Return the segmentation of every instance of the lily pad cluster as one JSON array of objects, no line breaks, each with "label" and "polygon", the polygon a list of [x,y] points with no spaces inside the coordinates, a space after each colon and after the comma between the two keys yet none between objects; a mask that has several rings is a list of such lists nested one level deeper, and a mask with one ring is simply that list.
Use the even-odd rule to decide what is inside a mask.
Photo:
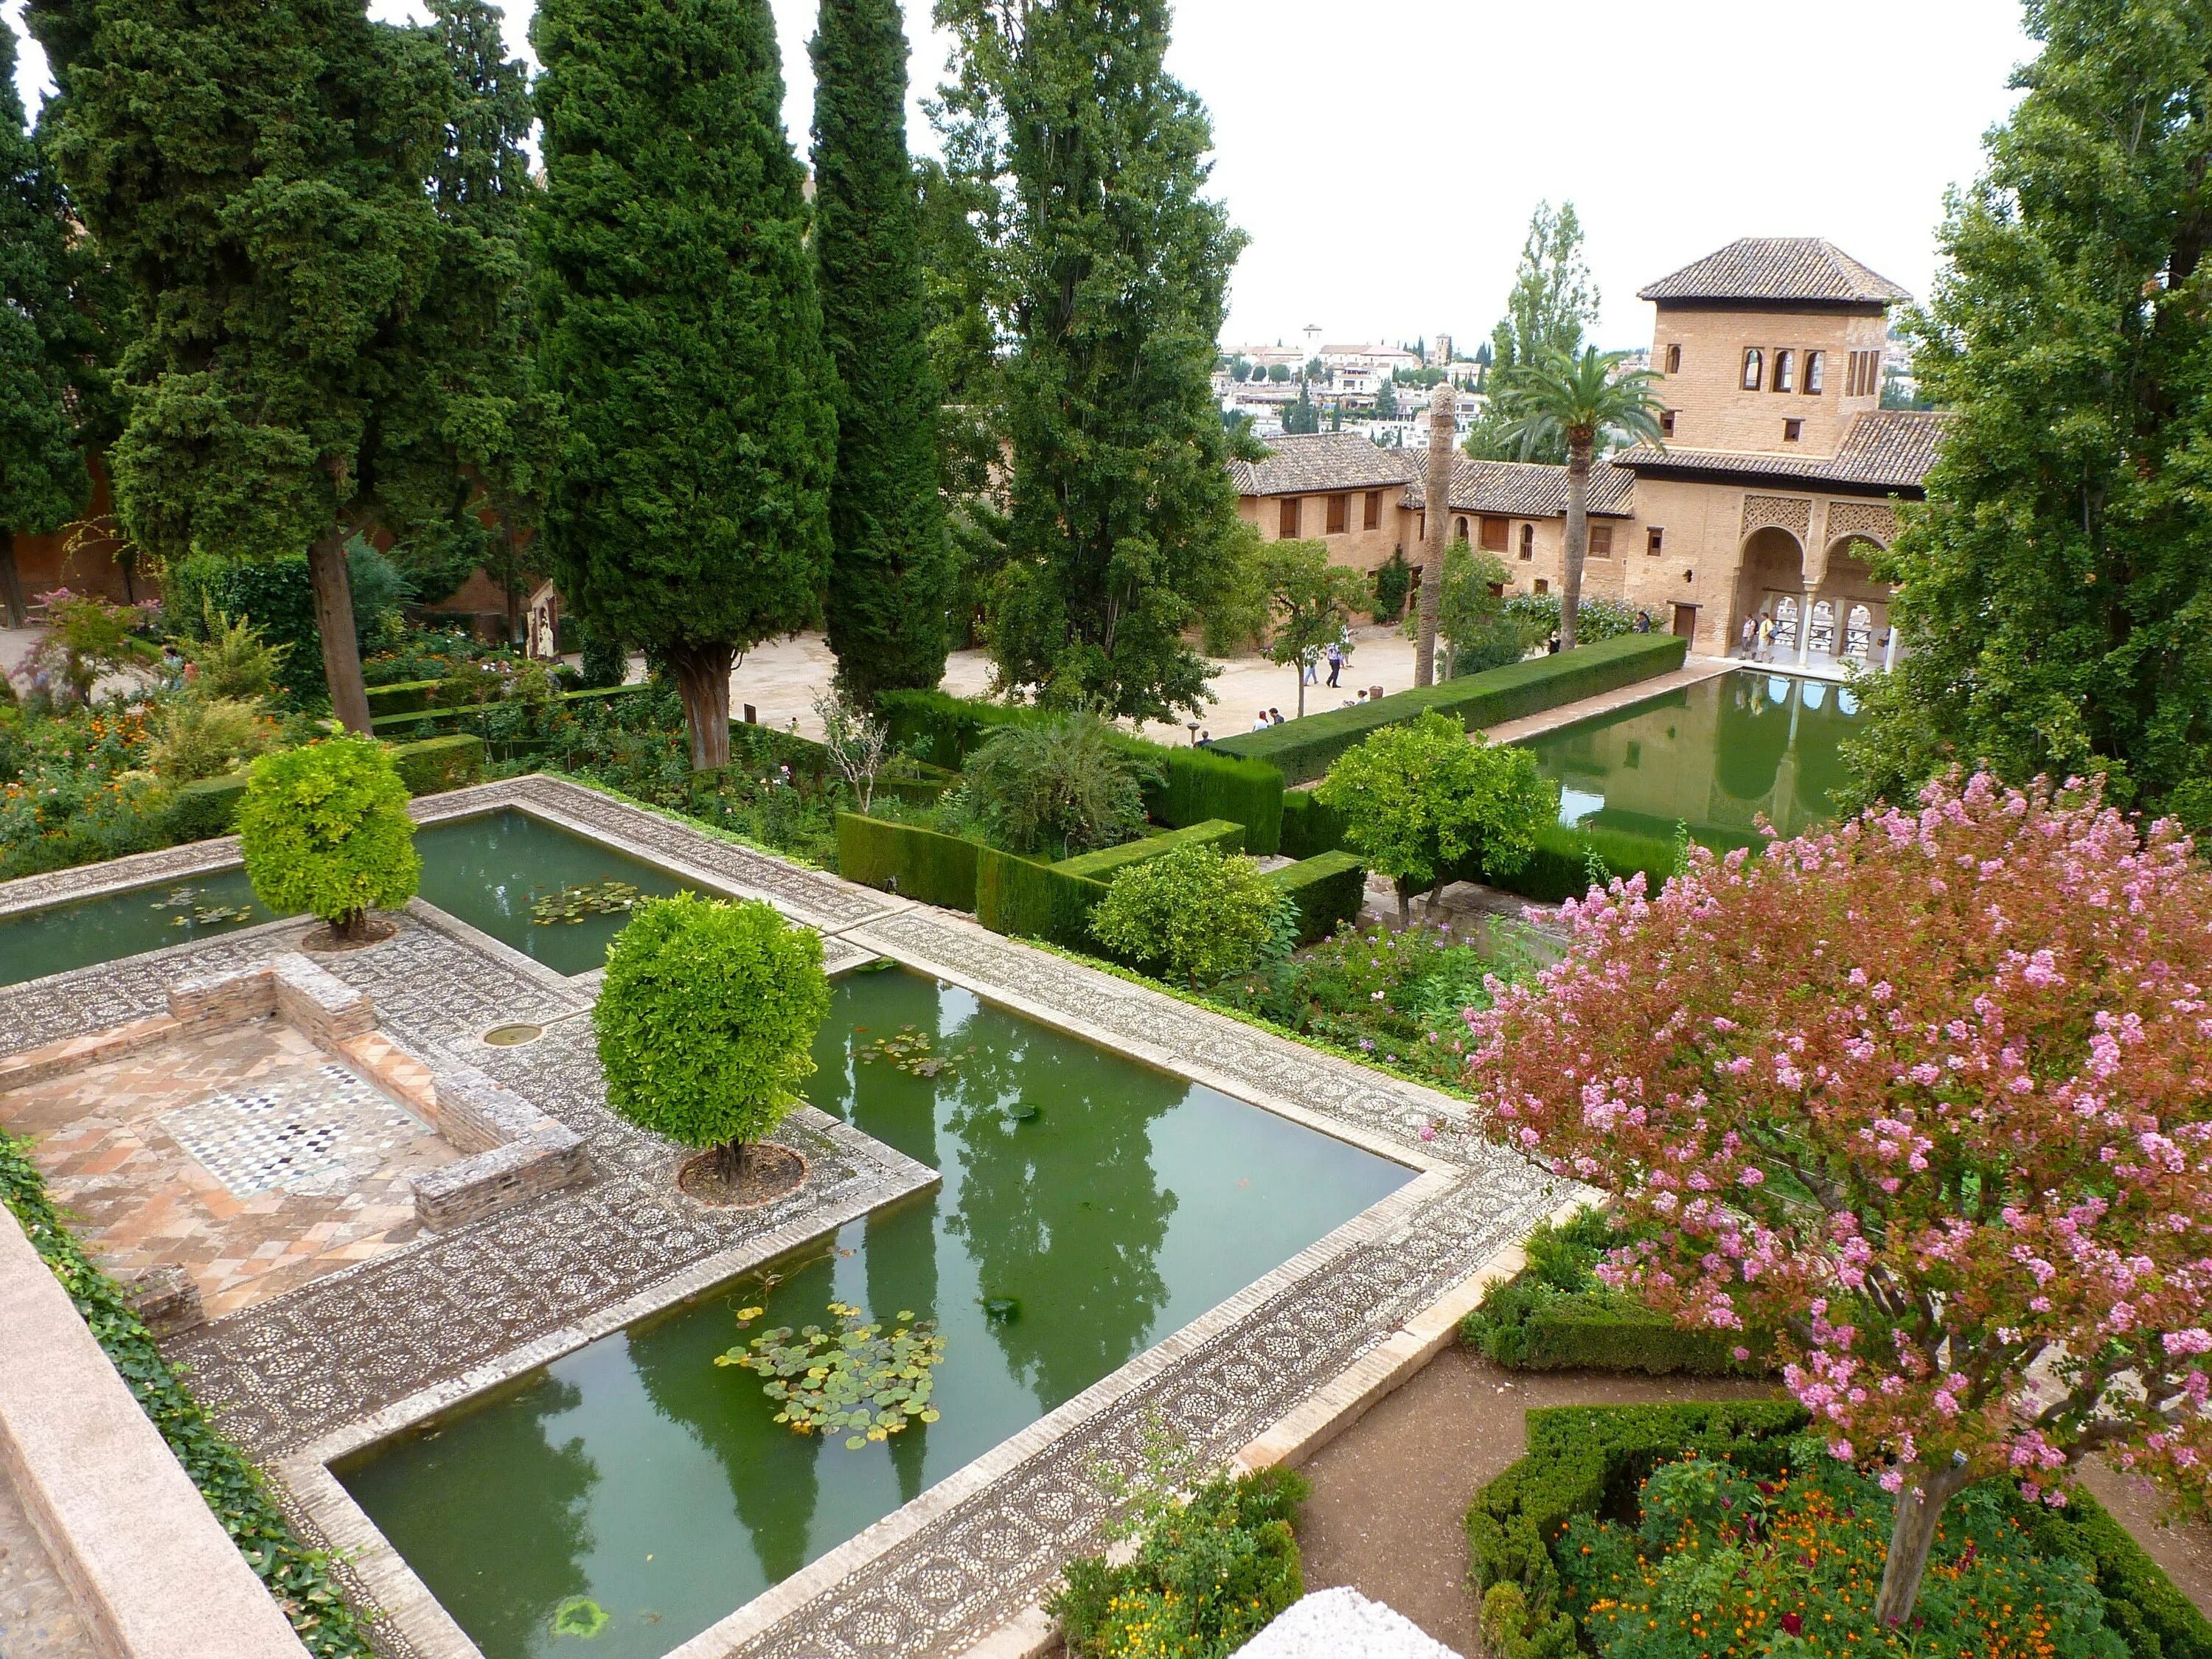
[{"label": "lily pad cluster", "polygon": [[643,896],[635,884],[615,878],[595,883],[563,886],[549,894],[532,895],[531,920],[534,926],[576,925],[590,915],[629,912]]},{"label": "lily pad cluster", "polygon": [[884,1060],[907,1074],[927,1079],[934,1078],[951,1068],[962,1055],[936,1054],[929,1034],[909,1024],[891,1036],[877,1038],[860,1046],[858,1057],[864,1061]]},{"label": "lily pad cluster", "polygon": [[202,925],[228,924],[246,921],[252,918],[251,906],[242,905],[204,904],[200,902],[204,890],[185,884],[170,889],[165,897],[152,902],[149,908],[156,910],[174,910],[185,913],[172,917],[169,926],[181,927],[194,923]]},{"label": "lily pad cluster", "polygon": [[[932,1403],[933,1372],[944,1358],[945,1342],[933,1321],[915,1322],[911,1310],[901,1310],[891,1329],[870,1321],[858,1306],[830,1303],[832,1327],[773,1328],[715,1358],[717,1366],[742,1366],[766,1378],[763,1392],[781,1406],[775,1419],[801,1434],[847,1432],[846,1447],[855,1450],[902,1431],[912,1422],[935,1423],[940,1415]],[[739,1310],[737,1322],[741,1330],[765,1312],[759,1306]]]}]

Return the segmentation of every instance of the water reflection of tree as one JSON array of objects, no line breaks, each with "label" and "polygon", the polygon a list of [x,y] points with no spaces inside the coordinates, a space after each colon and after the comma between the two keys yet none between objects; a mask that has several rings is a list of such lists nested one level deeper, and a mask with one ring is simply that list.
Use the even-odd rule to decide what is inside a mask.
[{"label": "water reflection of tree", "polygon": [[[493,1539],[490,1571],[476,1573],[453,1591],[439,1588],[489,1654],[535,1651],[559,1602],[586,1592],[587,1579],[581,1561],[592,1541],[586,1519],[588,1500],[601,1475],[578,1437],[558,1442],[548,1420],[579,1408],[582,1397],[575,1384],[550,1378],[501,1408],[495,1449],[501,1474],[496,1511],[486,1533]],[[483,1561],[486,1539],[479,1535],[467,1549],[434,1547],[429,1576],[436,1577],[440,1564],[456,1572]]]},{"label": "water reflection of tree", "polygon": [[[984,1295],[1017,1298],[1019,1312],[992,1327],[1011,1367],[1048,1411],[1133,1357],[1144,1346],[1167,1296],[1156,1262],[1176,1199],[1159,1188],[1151,1162],[1150,1125],[1182,1097],[1182,1085],[1125,1066],[1101,1066],[1098,1057],[1071,1041],[1024,1030],[1008,1019],[975,1021],[963,1037],[976,1051],[961,1063],[948,1127],[960,1141],[961,1186],[947,1230],[963,1240],[978,1267]],[[1018,1121],[1008,1109],[1024,1099],[1040,1109],[1036,1122]]]},{"label": "water reflection of tree", "polygon": [[1744,803],[1764,803],[1774,790],[1782,761],[1790,745],[1790,716],[1787,703],[1769,703],[1765,696],[1765,680],[1748,676],[1731,676],[1728,691],[1720,696],[1715,732],[1715,762],[1717,781],[1729,797]]}]

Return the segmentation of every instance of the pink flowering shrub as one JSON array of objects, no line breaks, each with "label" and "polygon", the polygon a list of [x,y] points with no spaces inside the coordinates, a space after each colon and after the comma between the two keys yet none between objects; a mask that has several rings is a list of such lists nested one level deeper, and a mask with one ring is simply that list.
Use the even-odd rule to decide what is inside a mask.
[{"label": "pink flowering shrub", "polygon": [[1908,1614],[1938,1511],[1966,1484],[2000,1474],[2059,1504],[2073,1464],[2099,1449],[2201,1513],[2212,1492],[2207,1400],[2212,1293],[2212,878],[2169,824],[2140,841],[2127,820],[2087,795],[2009,792],[1987,776],[1929,786],[1917,811],[1874,811],[1832,832],[1717,860],[1705,851],[1656,898],[1638,881],[1564,907],[1574,939],[1565,960],[1471,1018],[1470,1076],[1502,1134],[1553,1169],[1615,1194],[1615,1216],[1650,1237],[1613,1251],[1600,1275],[1691,1328],[1761,1334],[1837,1458],[1874,1469],[1900,1499],[1882,1593],[1885,1617]]}]

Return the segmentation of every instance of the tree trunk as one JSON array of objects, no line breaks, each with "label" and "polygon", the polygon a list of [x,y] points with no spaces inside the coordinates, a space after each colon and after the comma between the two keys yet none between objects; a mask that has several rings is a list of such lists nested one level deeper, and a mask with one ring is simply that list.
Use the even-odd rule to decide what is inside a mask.
[{"label": "tree trunk", "polygon": [[309,557],[315,617],[333,714],[347,732],[368,734],[371,728],[356,628],[345,544],[349,532],[343,526],[335,526],[310,546]]},{"label": "tree trunk", "polygon": [[1893,1528],[1875,1612],[1878,1626],[1903,1627],[1911,1618],[1928,1561],[1940,1514],[1949,1498],[1969,1483],[1964,1466],[1954,1464],[1932,1470],[1918,1463],[1904,1468],[1905,1482],[1899,1491]]},{"label": "tree trunk", "polygon": [[364,938],[368,931],[369,912],[365,908],[356,908],[346,913],[331,924],[331,932],[334,938],[349,941],[356,941]]},{"label": "tree trunk", "polygon": [[1297,683],[1297,718],[1303,718],[1305,712],[1305,698],[1307,665],[1306,659],[1303,656],[1293,664]]},{"label": "tree trunk", "polygon": [[744,1169],[748,1149],[745,1142],[735,1140],[720,1144],[715,1150],[715,1172],[726,1187],[733,1190],[738,1186]]},{"label": "tree trunk", "polygon": [[1577,623],[1588,542],[1587,507],[1589,477],[1592,461],[1592,443],[1588,439],[1571,441],[1567,471],[1568,489],[1560,633],[1561,651],[1572,650],[1577,643]]},{"label": "tree trunk", "polygon": [[1410,902],[1414,889],[1407,877],[1394,878],[1399,927],[1402,930],[1410,926]]},{"label": "tree trunk", "polygon": [[20,629],[26,625],[27,615],[15,556],[15,532],[9,530],[0,535],[0,603],[4,605],[9,626]]},{"label": "tree trunk", "polygon": [[708,770],[727,766],[730,754],[729,680],[737,652],[728,644],[713,643],[690,647],[671,653],[670,659],[686,710],[694,770]]},{"label": "tree trunk", "polygon": [[1455,441],[1455,393],[1448,382],[1437,386],[1431,401],[1431,428],[1425,496],[1425,538],[1418,622],[1414,685],[1419,689],[1435,684],[1437,620],[1440,607],[1450,507],[1449,494]]}]

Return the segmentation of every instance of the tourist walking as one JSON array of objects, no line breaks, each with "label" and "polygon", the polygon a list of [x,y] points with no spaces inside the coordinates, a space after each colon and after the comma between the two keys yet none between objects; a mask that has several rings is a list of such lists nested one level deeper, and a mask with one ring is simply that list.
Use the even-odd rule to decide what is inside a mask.
[{"label": "tourist walking", "polygon": [[1759,621],[1755,660],[1761,662],[1771,662],[1775,628],[1771,617],[1762,612]]},{"label": "tourist walking", "polygon": [[1330,689],[1337,689],[1346,659],[1341,641],[1331,641],[1325,654],[1329,665],[1327,684]]}]

